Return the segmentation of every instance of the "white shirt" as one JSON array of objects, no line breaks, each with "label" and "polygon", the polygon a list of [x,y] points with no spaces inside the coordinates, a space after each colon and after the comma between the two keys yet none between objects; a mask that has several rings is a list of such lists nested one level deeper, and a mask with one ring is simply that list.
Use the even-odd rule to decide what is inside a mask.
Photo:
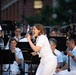
[{"label": "white shirt", "polygon": [[18,42],[22,37],[20,35],[19,40],[15,35],[14,37]]},{"label": "white shirt", "polygon": [[[10,69],[13,73],[13,71],[17,71],[18,73],[19,69],[18,64],[15,60],[13,63],[13,64],[10,65]],[[19,59],[24,60],[23,55],[20,49],[19,48],[15,48],[16,52],[16,55]],[[10,64],[6,64],[6,69],[8,69],[9,65]]]},{"label": "white shirt", "polygon": [[58,63],[63,62],[63,58],[61,52],[59,50],[55,49],[54,52],[55,53],[57,57],[57,61]]},{"label": "white shirt", "polygon": [[25,38],[23,38],[18,41],[20,42],[27,42],[29,41]]},{"label": "white shirt", "polygon": [[[70,72],[68,70],[63,70],[58,73],[56,73],[55,75],[76,75],[76,62],[74,61],[73,58],[70,57],[70,69],[72,70]],[[76,45],[73,50],[71,51],[74,56],[76,57]],[[67,58],[69,58],[67,57]],[[69,63],[67,62],[67,63]],[[67,60],[68,61],[68,60]]]},{"label": "white shirt", "polygon": [[[70,57],[70,68],[72,69],[76,69],[76,62],[72,59],[74,58]],[[74,56],[76,57],[76,45],[72,51],[71,51]],[[67,58],[67,64],[68,62],[68,56]]]},{"label": "white shirt", "polygon": [[40,46],[41,48],[38,52],[39,57],[42,57],[40,58],[45,57],[47,56],[50,55],[52,56],[53,54],[51,48],[50,50],[50,45],[47,37],[45,36],[47,35],[41,35],[37,37],[36,42],[36,46]]}]

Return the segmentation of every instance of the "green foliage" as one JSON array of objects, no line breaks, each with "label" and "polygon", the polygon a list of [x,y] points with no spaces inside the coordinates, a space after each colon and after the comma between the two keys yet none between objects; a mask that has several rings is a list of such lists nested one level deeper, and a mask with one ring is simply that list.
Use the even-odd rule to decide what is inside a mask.
[{"label": "green foliage", "polygon": [[17,26],[21,26],[22,23],[19,21],[15,21],[15,23]]},{"label": "green foliage", "polygon": [[23,16],[22,17],[26,20],[28,24],[32,25],[36,23],[40,23],[44,25],[50,25],[51,21],[50,17],[51,15],[51,11],[52,11],[50,7],[48,5],[44,7],[43,8],[40,13],[34,15],[29,17]]},{"label": "green foliage", "polygon": [[[31,25],[33,25],[35,23],[40,23],[44,25],[62,25],[63,23],[68,24],[70,21],[71,23],[72,18],[72,14],[75,13],[76,13],[76,0],[57,0],[58,2],[58,7],[54,8],[52,8],[48,5],[43,7],[40,13],[34,15],[29,17],[23,16],[22,16],[27,23]],[[51,17],[53,16],[53,12],[54,13],[58,16],[55,18]]]},{"label": "green foliage", "polygon": [[59,6],[59,7],[54,9],[54,13],[58,14],[57,15],[57,18],[56,19],[59,24],[63,24],[61,23],[66,22],[66,24],[70,23],[71,21],[69,20],[72,20],[72,16],[74,12],[75,14],[76,10],[76,0],[58,0]]}]

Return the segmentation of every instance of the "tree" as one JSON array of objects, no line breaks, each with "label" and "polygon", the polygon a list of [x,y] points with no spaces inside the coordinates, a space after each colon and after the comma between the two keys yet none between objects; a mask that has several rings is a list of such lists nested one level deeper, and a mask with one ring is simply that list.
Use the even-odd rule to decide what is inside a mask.
[{"label": "tree", "polygon": [[65,24],[67,24],[71,22],[72,22],[73,16],[75,12],[76,14],[76,0],[57,0],[59,5],[58,8],[54,8],[54,12],[52,12],[57,14],[57,18],[53,20],[55,21],[59,24],[63,24],[65,21]]},{"label": "tree", "polygon": [[67,24],[71,22],[72,23],[73,22],[75,17],[74,18],[74,13],[76,16],[75,12],[76,14],[76,0],[56,0],[58,4],[59,5],[54,8],[52,8],[48,5],[44,6],[41,11],[40,13],[34,15],[29,17],[23,16],[22,16],[26,21],[28,24],[33,25],[35,23],[40,23],[44,25],[50,25],[48,26],[53,25],[60,25]]},{"label": "tree", "polygon": [[33,25],[35,23],[40,23],[44,25],[51,25],[51,14],[52,10],[51,10],[50,6],[46,5],[48,6],[43,7],[40,13],[34,15],[29,17],[23,16],[22,17],[26,20],[28,24]]}]

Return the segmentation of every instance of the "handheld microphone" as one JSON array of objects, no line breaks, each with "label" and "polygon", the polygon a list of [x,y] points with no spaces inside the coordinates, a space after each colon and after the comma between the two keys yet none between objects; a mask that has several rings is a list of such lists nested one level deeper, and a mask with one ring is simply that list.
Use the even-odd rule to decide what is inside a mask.
[{"label": "handheld microphone", "polygon": [[29,31],[26,33],[32,35],[32,33],[33,32]]}]

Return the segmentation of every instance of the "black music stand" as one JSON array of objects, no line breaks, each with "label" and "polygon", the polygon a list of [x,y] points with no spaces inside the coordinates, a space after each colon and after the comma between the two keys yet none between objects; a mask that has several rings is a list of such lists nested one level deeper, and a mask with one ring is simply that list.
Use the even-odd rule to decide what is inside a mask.
[{"label": "black music stand", "polygon": [[[10,52],[12,51],[8,49],[9,50],[0,50],[0,58],[1,70],[1,75],[2,75],[2,65],[5,64],[12,64],[15,59],[15,57],[14,53]],[[9,75],[10,75],[10,71],[9,70]]]},{"label": "black music stand", "polygon": [[29,42],[19,42],[17,43],[17,47],[18,47],[22,50],[27,50],[29,52],[33,52],[32,48],[30,47]]},{"label": "black music stand", "polygon": [[[18,42],[17,44],[17,48],[18,47],[22,50],[24,59],[24,62],[27,64],[31,64],[31,73],[30,71],[31,75],[32,75],[32,64],[39,64],[40,60],[38,57],[39,56],[32,56],[31,52],[33,52],[32,48],[30,47],[29,42]],[[27,73],[26,71],[25,73]]]},{"label": "black music stand", "polygon": [[66,37],[48,37],[48,39],[53,38],[57,40],[57,47],[56,48],[60,51],[66,51]]},{"label": "black music stand", "polygon": [[[32,54],[28,52],[23,52],[24,60],[26,61],[24,61],[26,64],[30,64],[30,74],[32,75],[32,74],[36,71],[32,72],[33,66],[32,68],[32,64],[39,64],[40,60],[41,59],[37,56],[32,56]],[[29,73],[29,72],[25,72],[25,73]]]},{"label": "black music stand", "polygon": [[[23,52],[24,59],[27,60],[32,60],[32,63],[35,64],[36,63],[37,65],[40,61],[39,60],[40,58],[37,56],[32,56],[31,52],[33,52],[32,48],[30,47],[29,42],[19,42],[17,43],[17,47],[18,47],[22,50],[26,50],[26,52]],[[38,61],[37,59],[38,58]]]}]

